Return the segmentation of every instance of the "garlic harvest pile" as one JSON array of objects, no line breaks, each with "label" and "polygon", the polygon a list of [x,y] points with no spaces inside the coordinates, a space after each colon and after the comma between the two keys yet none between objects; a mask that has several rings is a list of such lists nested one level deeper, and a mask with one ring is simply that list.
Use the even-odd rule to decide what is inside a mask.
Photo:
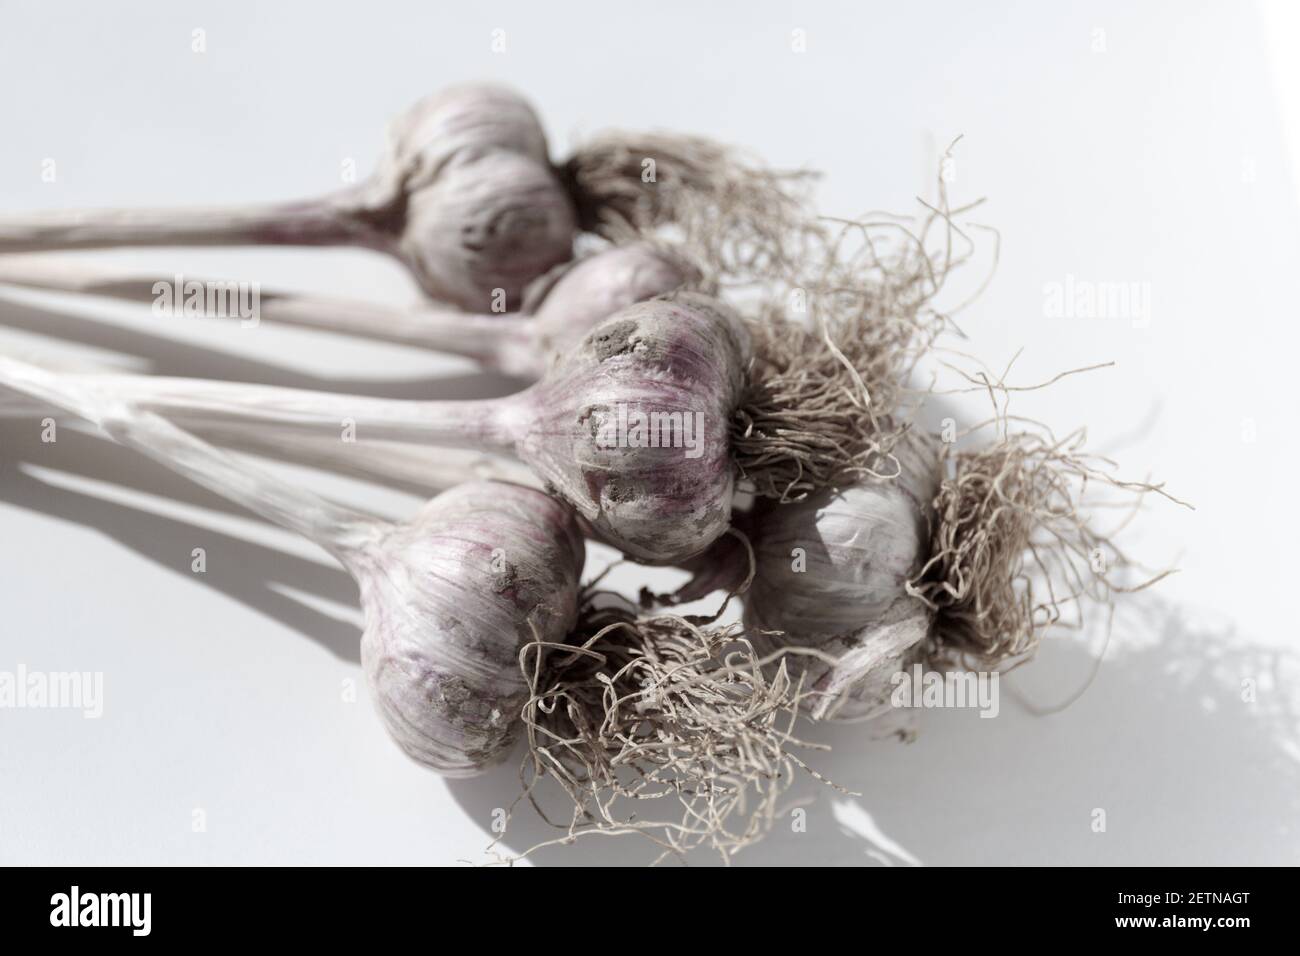
[{"label": "garlic harvest pile", "polygon": [[[694,268],[662,246],[640,241],[605,249],[555,268],[529,285],[520,314],[473,314],[427,306],[403,309],[316,296],[260,291],[258,320],[415,346],[467,357],[493,370],[531,380],[539,378],[555,356],[573,349],[590,330],[623,307],[686,287],[698,278]],[[159,279],[107,272],[36,257],[0,257],[0,283],[43,291],[73,292],[147,303],[156,301]],[[205,281],[190,279],[196,289],[207,288]]]},{"label": "garlic harvest pile", "polygon": [[[709,846],[726,858],[767,831],[799,761],[795,718],[856,719],[878,716],[902,667],[1000,668],[1026,659],[1044,632],[1087,599],[1105,603],[1116,589],[1105,569],[1124,562],[1089,522],[1080,489],[1101,484],[1140,494],[1160,488],[1115,480],[1073,440],[1021,426],[1001,401],[1014,389],[985,369],[965,382],[993,398],[995,441],[942,446],[913,430],[914,372],[953,318],[932,303],[971,245],[944,193],[919,219],[822,220],[791,198],[782,175],[743,169],[715,145],[685,137],[601,139],[554,169],[533,113],[514,95],[475,86],[427,101],[398,125],[394,150],[371,182],[341,200],[214,215],[178,230],[173,215],[0,219],[0,251],[138,242],[210,232],[209,241],[354,241],[400,255],[429,292],[477,315],[427,309],[406,313],[303,297],[269,297],[267,319],[457,352],[537,382],[521,393],[489,401],[419,402],[197,380],[80,373],[60,376],[0,360],[0,383],[100,422],[112,435],[332,549],[363,584],[366,671],[391,731],[411,756],[446,773],[469,774],[501,756],[515,726],[526,727],[532,780],[548,775],[574,800],[560,843],[586,832],[642,834],[673,854]],[[410,526],[384,525],[287,488],[218,453],[178,426],[219,443],[425,487],[448,474],[441,447],[513,454],[542,490],[474,482],[434,499]],[[744,602],[743,625],[719,627],[719,616],[638,615],[579,582],[583,532],[642,563],[678,563],[697,575],[675,601],[723,589]],[[10,262],[0,277],[22,285],[142,298],[141,285]],[[578,228],[620,245],[569,264]],[[365,466],[334,444],[342,427],[378,451]],[[496,316],[487,290],[508,289],[513,317]],[[481,566],[485,547],[503,547],[509,566]],[[640,178],[647,157],[662,160],[658,182]],[[753,494],[751,510],[732,514],[737,490]]]},{"label": "garlic harvest pile", "polygon": [[514,740],[527,690],[518,665],[519,648],[539,635],[550,641],[562,641],[574,625],[584,545],[567,507],[536,490],[494,482],[467,482],[434,498],[409,522],[397,525],[335,504],[230,457],[166,421],[33,366],[0,357],[0,384],[67,410],[94,423],[117,442],[141,452],[207,488],[311,540],[335,556],[358,582],[366,621],[360,650],[366,677],[389,732],[409,757],[449,776],[472,776],[504,758]]}]

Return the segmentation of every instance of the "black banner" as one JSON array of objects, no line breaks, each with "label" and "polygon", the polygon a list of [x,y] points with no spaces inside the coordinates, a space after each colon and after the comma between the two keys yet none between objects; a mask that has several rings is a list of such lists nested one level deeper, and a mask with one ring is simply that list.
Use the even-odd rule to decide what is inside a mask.
[{"label": "black banner", "polygon": [[[6,941],[75,936],[76,942],[240,942],[281,937],[299,942],[375,941],[376,929],[417,926],[435,916],[445,923],[485,910],[507,915],[538,907],[541,898],[603,912],[602,923],[610,923],[645,885],[669,908],[673,892],[696,893],[688,881],[717,879],[708,868],[689,873],[648,870],[638,879],[625,872],[616,888],[612,881],[546,877],[546,897],[527,887],[530,877],[491,872],[437,873],[397,869],[38,868],[5,870],[0,876],[8,885],[0,899],[0,920]],[[937,942],[995,925],[1001,938],[1055,931],[1063,939],[1100,936],[1184,942],[1194,935],[1226,944],[1255,929],[1282,930],[1290,923],[1281,913],[1295,875],[1288,869],[1000,869],[996,870],[914,869],[833,874],[821,888],[814,873],[800,874],[798,894],[775,893],[773,887],[791,887],[788,878],[769,873],[751,884],[742,868],[727,874],[725,888],[703,889],[738,916],[748,911],[768,922],[782,908],[791,916],[813,898],[823,915],[847,896],[859,899],[850,912],[871,903],[863,918],[924,929]],[[497,884],[495,896],[484,895],[489,883]]]}]

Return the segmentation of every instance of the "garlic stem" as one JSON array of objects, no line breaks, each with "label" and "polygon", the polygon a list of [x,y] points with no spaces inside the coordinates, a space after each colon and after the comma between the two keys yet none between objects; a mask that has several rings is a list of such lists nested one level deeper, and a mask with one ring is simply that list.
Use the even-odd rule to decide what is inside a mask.
[{"label": "garlic stem", "polygon": [[285,528],[300,533],[337,557],[346,566],[351,567],[367,545],[388,526],[381,519],[347,508],[233,458],[159,416],[136,409],[119,398],[73,376],[64,376],[0,355],[0,384],[61,408],[97,426],[119,443],[142,453],[216,493]]},{"label": "garlic stem", "polygon": [[[529,315],[464,312],[431,306],[402,309],[343,299],[256,290],[252,314],[239,313],[241,321],[255,319],[381,340],[460,355],[509,375],[534,380],[541,376],[554,356],[575,347],[592,328],[625,306],[678,290],[699,278],[695,270],[668,249],[645,241],[610,247],[552,270],[529,284],[523,308]],[[90,294],[158,305],[160,293],[167,292],[166,312],[180,308],[189,316],[191,293],[200,296],[194,316],[212,315],[206,297],[211,289],[229,290],[235,283],[173,276],[154,279],[33,256],[0,258],[0,283],[39,290]]]},{"label": "garlic stem", "polygon": [[[335,297],[259,290],[256,320],[419,347],[466,357],[486,366],[512,372],[510,358],[534,346],[531,320],[516,314],[475,314],[431,305],[401,308]],[[0,284],[41,291],[75,293],[149,304],[159,301],[158,285],[195,285],[204,289],[231,286],[234,282],[181,276],[151,278],[38,256],[0,257]]]},{"label": "garlic stem", "polygon": [[349,199],[331,198],[211,207],[78,210],[36,212],[0,217],[0,252],[8,253],[121,246],[217,246],[254,244],[321,246],[356,244],[371,246],[379,245],[375,230],[357,216],[358,210]]},{"label": "garlic stem", "polygon": [[433,494],[470,480],[493,480],[538,488],[542,485],[526,466],[506,458],[460,449],[440,448],[390,441],[343,441],[337,436],[258,431],[239,428],[214,427],[199,430],[199,437],[226,448],[350,476],[382,485],[405,488]]},{"label": "garlic stem", "polygon": [[103,395],[159,413],[180,424],[195,427],[238,427],[245,432],[264,427],[269,435],[278,430],[312,434],[353,432],[367,439],[407,441],[484,451],[509,451],[514,443],[516,418],[524,410],[519,393],[499,399],[415,401],[327,393],[310,390],[196,379],[155,377],[146,375],[105,374],[67,376],[67,380]]},{"label": "garlic stem", "polygon": [[[429,493],[440,492],[468,480],[492,480],[539,488],[541,484],[525,465],[505,457],[460,449],[436,448],[410,443],[359,439],[352,443],[332,434],[313,434],[279,430],[251,429],[237,424],[200,426],[191,429],[199,438],[228,449],[349,476],[384,486]],[[51,414],[52,406],[19,396],[0,395],[0,419],[27,418],[39,419]]]},{"label": "garlic stem", "polygon": [[527,349],[530,338],[530,320],[515,314],[478,314],[428,307],[401,309],[330,297],[274,294],[269,298],[263,292],[260,318],[276,323],[418,347],[468,358],[488,367],[502,368],[503,358],[512,354],[511,343],[521,343]]}]

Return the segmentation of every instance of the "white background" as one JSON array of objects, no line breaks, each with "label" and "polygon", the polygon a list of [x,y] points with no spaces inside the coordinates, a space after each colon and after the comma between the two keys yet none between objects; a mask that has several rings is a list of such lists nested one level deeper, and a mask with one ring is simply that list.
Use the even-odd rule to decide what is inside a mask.
[{"label": "white background", "polygon": [[[1135,477],[1158,476],[1198,510],[1153,503],[1140,524],[1143,556],[1183,571],[1124,612],[1094,685],[1064,714],[1034,717],[1024,704],[1060,702],[1089,678],[1093,647],[1062,637],[1005,684],[1000,718],[980,721],[973,712],[923,714],[916,742],[874,741],[862,726],[809,731],[835,750],[817,764],[860,798],[808,787],[808,832],[785,826],[738,863],[1295,863],[1300,730],[1295,699],[1295,384],[1300,261],[1294,6],[1215,3],[364,3],[18,3],[0,0],[0,209],[235,201],[304,196],[336,188],[346,158],[369,170],[383,145],[385,121],[426,92],[459,80],[493,77],[517,85],[539,106],[558,158],[576,137],[610,126],[694,130],[751,147],[775,164],[823,169],[825,211],[907,210],[930,186],[939,150],[957,134],[954,199],[990,198],[977,218],[1002,232],[1002,259],[990,290],[963,318],[969,350],[998,365],[1023,346],[1019,382],[1111,359],[1117,366],[1026,396],[1016,408],[1066,430],[1081,425]],[[43,446],[32,422],[0,424],[0,669],[103,671],[106,712],[97,722],[68,711],[0,710],[0,863],[483,863],[493,814],[517,793],[514,763],[477,780],[447,783],[403,759],[365,700],[343,702],[343,682],[358,680],[355,588],[323,555],[103,441],[73,437]],[[0,347],[150,370],[416,396],[500,394],[508,385],[436,356],[273,330],[159,320],[138,309],[0,292]],[[146,250],[81,258],[402,302],[417,294],[397,264],[363,252]],[[1151,321],[1045,317],[1044,286],[1066,280],[1150,283]],[[601,840],[540,855],[546,863],[638,862],[640,845]],[[312,477],[315,485],[399,514],[416,500]],[[545,834],[522,814],[506,845],[517,851]],[[190,550],[207,548],[208,573],[190,573]],[[791,52],[793,29],[806,30],[807,53]],[[207,52],[191,52],[193,29],[206,30]],[[491,53],[492,30],[505,30],[507,52]],[[43,160],[56,160],[57,182],[41,182]],[[1106,810],[1106,833],[1092,831],[1095,808]],[[1254,704],[1241,700],[1244,679],[1258,686]]]}]

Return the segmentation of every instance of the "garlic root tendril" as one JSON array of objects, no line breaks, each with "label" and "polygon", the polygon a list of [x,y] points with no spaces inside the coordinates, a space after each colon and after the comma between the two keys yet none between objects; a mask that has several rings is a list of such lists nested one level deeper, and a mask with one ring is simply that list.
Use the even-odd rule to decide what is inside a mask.
[{"label": "garlic root tendril", "polygon": [[[587,603],[571,643],[530,642],[522,649],[519,660],[531,692],[522,714],[530,748],[520,772],[526,796],[542,817],[564,833],[525,852],[591,834],[638,834],[662,849],[657,861],[703,848],[717,852],[725,862],[770,831],[796,773],[806,772],[824,782],[797,753],[825,748],[798,738],[793,729],[806,689],[780,664],[771,669],[739,627],[716,626],[669,614],[640,618],[624,606],[597,608]],[[544,778],[556,782],[573,801],[572,819],[563,823],[550,820],[533,791]]]}]

